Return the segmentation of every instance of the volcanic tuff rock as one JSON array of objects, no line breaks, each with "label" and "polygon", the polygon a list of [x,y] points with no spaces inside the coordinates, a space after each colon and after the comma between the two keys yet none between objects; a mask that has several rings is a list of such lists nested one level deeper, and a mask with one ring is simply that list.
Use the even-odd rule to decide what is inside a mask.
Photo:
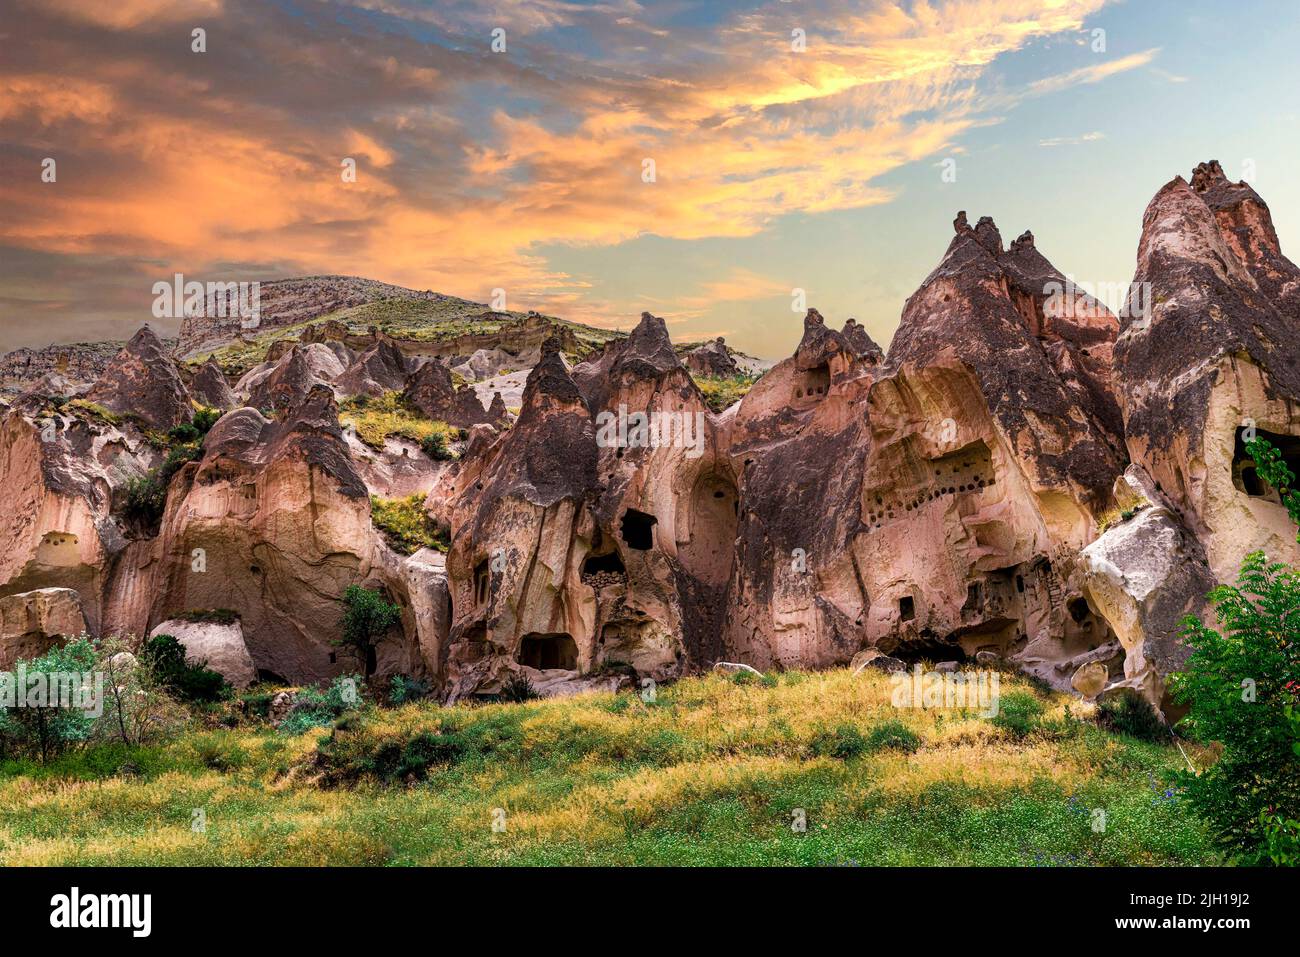
[{"label": "volcanic tuff rock", "polygon": [[[758,668],[856,665],[897,670],[918,661],[1014,664],[1058,687],[1104,698],[1134,693],[1163,708],[1165,677],[1185,660],[1177,625],[1184,614],[1205,615],[1207,588],[1230,577],[1249,548],[1300,562],[1285,508],[1255,472],[1244,445],[1256,433],[1270,439],[1300,472],[1300,273],[1281,253],[1266,204],[1211,162],[1160,190],[1143,219],[1136,289],[1119,317],[1069,284],[1026,231],[1007,247],[991,218],[971,225],[961,213],[944,257],[908,302],[887,357],[853,319],[836,331],[810,308],[799,345],[722,414],[711,413],[687,368],[732,375],[737,356],[718,340],[678,357],[662,320],[646,313],[630,336],[576,350],[575,328],[537,317],[505,322],[490,312],[449,339],[395,338],[332,318],[238,355],[228,369],[248,369],[233,389],[212,361],[185,382],[147,329],[121,350],[83,403],[66,401],[84,387],[53,369],[0,415],[0,483],[7,505],[0,528],[0,600],[26,610],[42,588],[76,595],[90,632],[143,634],[187,610],[237,610],[252,668],[298,682],[354,670],[427,675],[446,699],[497,694],[512,673],[552,695],[706,668],[719,660]],[[470,429],[454,460],[435,462],[399,432],[370,447],[339,427],[337,400],[400,390],[405,411]],[[175,472],[160,526],[147,529],[123,512],[128,482],[160,464],[159,431],[189,416],[191,399],[228,410],[203,441],[202,457]],[[402,608],[402,621],[366,662],[337,650],[339,596],[351,583],[381,589]],[[429,518],[451,529],[450,551],[395,552],[371,520],[370,498],[422,496]],[[309,280],[284,300],[295,317],[323,307]],[[47,636],[48,629],[5,620],[5,636]],[[513,371],[455,389],[450,365],[474,376]],[[512,424],[499,387],[521,406]]]},{"label": "volcanic tuff rock", "polygon": [[1210,564],[1219,580],[1230,579],[1242,555],[1260,547],[1274,557],[1299,560],[1292,526],[1276,505],[1277,492],[1263,487],[1243,446],[1256,433],[1272,436],[1294,468],[1300,461],[1300,352],[1296,344],[1300,321],[1300,270],[1281,254],[1268,208],[1248,185],[1229,183],[1217,161],[1197,166],[1190,183],[1177,176],[1157,193],[1144,214],[1135,283],[1150,285],[1149,314],[1128,317],[1116,347],[1116,371],[1126,385],[1123,393],[1126,439],[1131,460],[1143,464],[1177,512],[1204,544]]},{"label": "volcanic tuff rock", "polygon": [[169,635],[177,639],[184,649],[186,658],[190,664],[203,665],[223,676],[237,690],[246,687],[256,679],[256,670],[243,638],[240,622],[191,621],[178,619],[160,622],[152,631],[150,637]]},{"label": "volcanic tuff rock", "polygon": [[194,399],[209,407],[224,411],[232,409],[240,404],[219,365],[210,356],[190,382],[189,389]]},{"label": "volcanic tuff rock", "polygon": [[720,336],[713,341],[706,343],[686,353],[682,363],[692,371],[714,376],[727,377],[735,375],[739,369],[726,346],[724,338]]},{"label": "volcanic tuff rock", "polygon": [[43,654],[61,640],[76,637],[85,633],[87,627],[78,592],[70,588],[43,588],[28,592],[9,595],[0,599],[0,669],[11,669],[19,658],[29,659]]},{"label": "volcanic tuff rock", "polygon": [[147,325],[141,328],[114,358],[87,394],[87,399],[100,404],[115,412],[136,415],[155,428],[167,429],[189,419],[192,413],[189,395],[174,362],[163,344]]}]

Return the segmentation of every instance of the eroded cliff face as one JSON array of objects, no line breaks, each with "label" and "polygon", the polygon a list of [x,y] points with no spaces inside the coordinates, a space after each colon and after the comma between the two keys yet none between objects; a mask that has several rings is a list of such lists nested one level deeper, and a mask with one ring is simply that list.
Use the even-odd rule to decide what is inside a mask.
[{"label": "eroded cliff face", "polygon": [[[541,342],[547,323],[525,321],[523,343],[472,332],[427,348],[323,320],[278,343],[234,384],[213,361],[180,368],[147,329],[135,336],[94,383],[47,374],[0,419],[0,484],[6,499],[0,556],[0,649],[44,648],[74,627],[142,635],[195,609],[232,608],[241,624],[222,633],[222,653],[247,672],[306,682],[347,671],[428,676],[444,700],[497,694],[518,674],[549,695],[675,676],[725,660],[765,668],[806,668],[867,661],[1007,662],[1081,695],[1132,693],[1165,708],[1165,679],[1187,656],[1177,634],[1184,614],[1206,615],[1205,592],[1255,547],[1300,562],[1285,510],[1253,470],[1243,444],[1254,433],[1271,439],[1300,473],[1300,273],[1282,254],[1264,201],[1211,162],[1160,190],[1145,214],[1133,297],[1120,317],[1072,287],[1025,233],[1006,247],[992,220],[958,217],[945,255],[906,305],[888,356],[853,319],[837,331],[809,309],[799,346],[722,414],[711,413],[690,372],[727,376],[739,368],[721,340],[677,356],[663,321],[646,313],[630,336],[571,366],[575,331]],[[158,435],[189,418],[196,403],[225,410],[195,458],[171,476],[162,522],[146,528],[124,508],[128,482],[161,464]],[[456,460],[398,433],[370,446],[339,424],[339,401],[376,398],[462,429]],[[403,610],[402,622],[364,663],[337,648],[341,593],[352,583],[380,589]],[[423,497],[426,513],[451,531],[449,551],[397,552],[373,522],[370,498]],[[514,417],[496,386],[523,356],[531,365]],[[312,310],[310,281],[285,300]]]}]

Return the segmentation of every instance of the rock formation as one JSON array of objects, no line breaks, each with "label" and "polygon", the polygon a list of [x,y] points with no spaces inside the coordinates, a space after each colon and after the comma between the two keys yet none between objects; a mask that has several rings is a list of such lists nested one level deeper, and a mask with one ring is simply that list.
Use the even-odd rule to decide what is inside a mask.
[{"label": "rock formation", "polygon": [[88,399],[118,413],[135,415],[156,429],[168,429],[190,418],[192,411],[189,394],[173,361],[162,343],[147,325],[141,328],[114,358],[87,394]]},{"label": "rock formation", "polygon": [[[185,378],[150,331],[137,333],[92,386],[46,368],[0,414],[0,483],[7,505],[0,527],[0,655],[32,654],[73,630],[144,635],[208,609],[234,609],[240,635],[193,633],[193,645],[243,682],[258,674],[305,682],[352,670],[426,675],[444,700],[496,695],[518,674],[552,695],[711,668],[908,667],[915,662],[1010,664],[1091,699],[1132,693],[1169,712],[1164,680],[1186,660],[1179,634],[1184,615],[1207,615],[1205,593],[1254,548],[1300,563],[1286,509],[1255,472],[1244,443],[1261,434],[1300,472],[1300,271],[1282,255],[1266,204],[1212,162],[1160,189],[1144,216],[1135,283],[1119,316],[1073,285],[1039,250],[1029,231],[1006,246],[992,220],[958,218],[943,258],[907,302],[887,356],[854,319],[836,331],[810,308],[799,345],[721,415],[711,412],[690,374],[735,375],[738,357],[720,339],[678,356],[663,320],[645,313],[630,336],[578,347],[577,326],[535,316],[513,321],[488,312],[451,342],[393,338],[331,317],[270,345],[232,388],[211,359]],[[405,408],[469,431],[443,461],[424,455],[408,431],[372,449],[339,428],[337,401],[399,391]],[[190,417],[194,402],[228,410],[169,481],[163,518],[147,528],[124,508],[132,481],[161,465],[160,433]],[[340,595],[352,583],[380,589],[402,608],[402,621],[365,662],[337,648]],[[451,530],[449,552],[393,550],[372,520],[370,498],[422,496],[428,516]],[[283,315],[301,316],[378,292],[377,287],[297,281]],[[191,324],[184,341],[219,341],[222,330]],[[531,365],[520,398],[516,362]],[[521,407],[512,423],[500,387]]]},{"label": "rock formation", "polygon": [[735,375],[739,370],[726,345],[724,338],[720,336],[714,340],[689,351],[683,358],[683,363],[690,371],[712,376],[727,377]]}]

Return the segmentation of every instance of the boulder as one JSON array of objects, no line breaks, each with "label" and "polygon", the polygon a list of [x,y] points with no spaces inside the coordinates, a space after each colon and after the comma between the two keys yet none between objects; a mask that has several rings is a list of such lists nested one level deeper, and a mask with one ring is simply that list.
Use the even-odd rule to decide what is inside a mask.
[{"label": "boulder", "polygon": [[150,636],[172,635],[184,646],[187,661],[193,664],[201,663],[220,674],[236,689],[241,689],[256,681],[256,669],[243,638],[242,628],[238,620],[227,624],[217,622],[191,621],[180,619],[172,619],[162,622],[153,629]]},{"label": "boulder", "polygon": [[1080,666],[1075,672],[1071,679],[1071,686],[1087,699],[1095,698],[1106,686],[1109,680],[1109,674],[1105,665],[1097,661],[1093,661]]},{"label": "boulder", "polygon": [[1208,594],[1215,584],[1200,545],[1170,510],[1153,505],[1141,510],[1132,518],[1110,528],[1081,552],[1083,589],[1091,606],[1103,615],[1124,648],[1124,681],[1140,690],[1149,703],[1159,711],[1164,708],[1165,677],[1182,666],[1189,652],[1179,638],[1186,615],[1206,615]]}]

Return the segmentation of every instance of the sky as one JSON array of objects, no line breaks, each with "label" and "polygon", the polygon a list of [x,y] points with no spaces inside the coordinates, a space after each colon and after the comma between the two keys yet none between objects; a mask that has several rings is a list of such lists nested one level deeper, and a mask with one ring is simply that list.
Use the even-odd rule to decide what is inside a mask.
[{"label": "sky", "polygon": [[994,217],[1006,242],[1030,228],[1040,251],[1080,283],[1118,286],[1131,280],[1144,207],[1163,184],[1214,157],[1268,201],[1285,253],[1299,249],[1300,5],[1290,0],[856,0],[742,3],[725,0],[350,0],[0,0],[0,349],[127,336],[152,317],[153,285],[178,273],[200,281],[247,281],[338,272],[486,301],[503,289],[507,305],[626,331],[645,309],[665,318],[678,342],[722,335],[736,348],[771,359],[790,354],[802,332],[796,289],[836,327],[853,315],[886,347],[905,302],[944,254],[957,210]]}]

